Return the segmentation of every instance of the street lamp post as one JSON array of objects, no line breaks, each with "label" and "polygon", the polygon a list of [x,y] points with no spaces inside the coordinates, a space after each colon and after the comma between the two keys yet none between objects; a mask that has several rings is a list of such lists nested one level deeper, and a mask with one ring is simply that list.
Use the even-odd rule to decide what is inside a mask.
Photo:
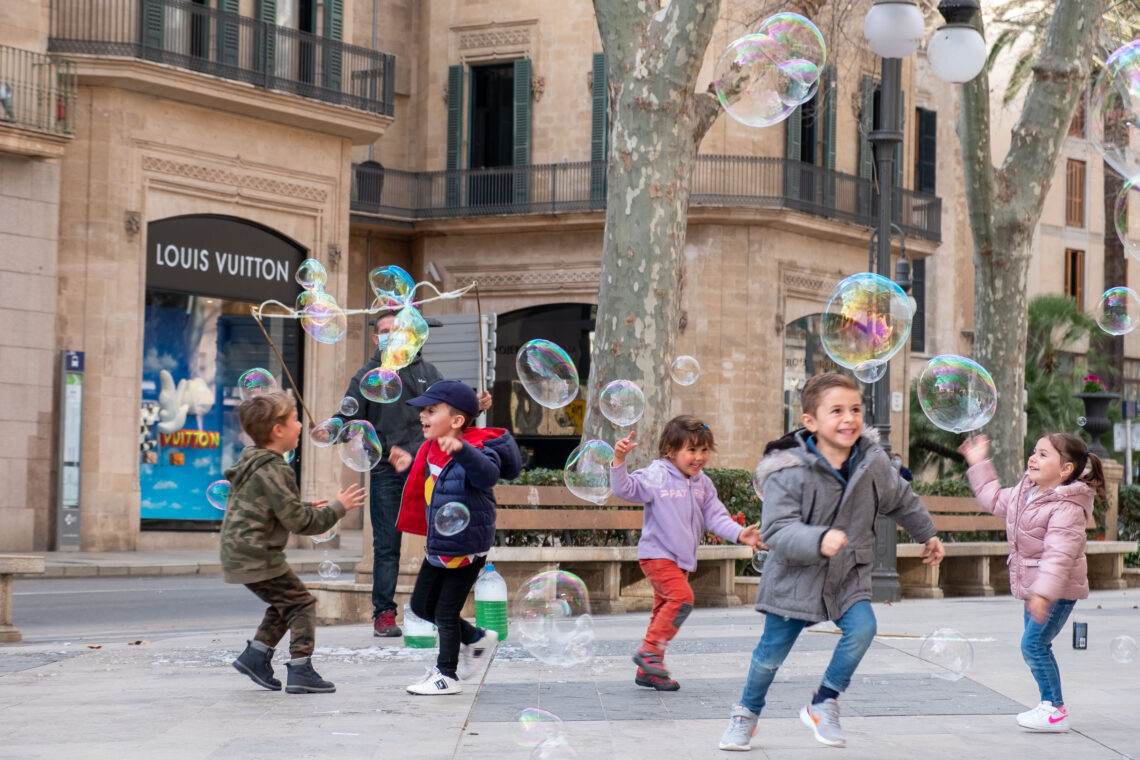
[{"label": "street lamp post", "polygon": [[[878,216],[876,228],[877,244],[875,272],[890,279],[891,241],[895,203],[894,170],[895,150],[903,141],[898,108],[901,97],[901,59],[916,51],[924,34],[924,20],[921,11],[909,0],[874,0],[865,20],[864,34],[873,51],[881,57],[881,77],[878,127],[867,136],[873,147],[876,170]],[[940,78],[953,82],[969,81],[980,72],[985,60],[985,42],[970,22],[978,9],[977,0],[943,0],[937,7],[947,22],[932,35],[928,51],[931,67]],[[896,528],[892,519],[879,516],[876,520],[875,561],[872,570],[872,601],[897,601],[901,596],[896,563]],[[885,373],[874,385],[872,399],[872,420],[879,433],[880,443],[889,456],[890,450],[890,371],[888,362]],[[907,270],[900,266],[898,280],[902,280]]]}]

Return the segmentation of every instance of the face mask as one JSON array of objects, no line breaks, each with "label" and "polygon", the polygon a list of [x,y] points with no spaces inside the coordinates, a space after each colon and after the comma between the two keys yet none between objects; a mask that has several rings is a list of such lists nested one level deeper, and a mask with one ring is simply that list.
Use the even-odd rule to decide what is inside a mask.
[{"label": "face mask", "polygon": [[390,333],[382,333],[377,336],[377,342],[378,348],[381,352],[385,349],[388,342],[389,337]]}]

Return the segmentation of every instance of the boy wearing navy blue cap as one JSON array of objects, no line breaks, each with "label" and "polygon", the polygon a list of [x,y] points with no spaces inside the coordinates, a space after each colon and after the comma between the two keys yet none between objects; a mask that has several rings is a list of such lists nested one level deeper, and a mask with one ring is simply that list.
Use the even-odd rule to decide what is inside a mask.
[{"label": "boy wearing navy blue cap", "polygon": [[[396,528],[404,532],[427,536],[425,554],[409,604],[416,615],[435,624],[440,635],[437,662],[423,680],[407,687],[409,694],[432,695],[461,693],[460,678],[468,678],[487,660],[497,643],[498,633],[477,628],[459,615],[494,540],[496,507],[493,488],[500,478],[515,478],[521,470],[521,456],[515,441],[506,429],[471,427],[480,410],[475,390],[460,381],[437,381],[422,395],[406,402],[421,409],[420,419],[425,441],[413,459],[409,454],[393,463],[400,472],[411,467],[404,490]],[[434,525],[436,512],[446,504],[463,503],[470,515],[468,526],[453,535],[445,535]]]}]

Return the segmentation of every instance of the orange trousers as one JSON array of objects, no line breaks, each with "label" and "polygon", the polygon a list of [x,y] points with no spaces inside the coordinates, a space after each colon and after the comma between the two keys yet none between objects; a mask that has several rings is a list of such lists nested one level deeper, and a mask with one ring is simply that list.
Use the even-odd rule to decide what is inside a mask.
[{"label": "orange trousers", "polygon": [[674,561],[667,559],[645,559],[638,562],[654,591],[654,604],[649,625],[641,649],[663,655],[670,640],[675,636],[693,608],[694,594],[688,582],[689,571],[682,570]]}]

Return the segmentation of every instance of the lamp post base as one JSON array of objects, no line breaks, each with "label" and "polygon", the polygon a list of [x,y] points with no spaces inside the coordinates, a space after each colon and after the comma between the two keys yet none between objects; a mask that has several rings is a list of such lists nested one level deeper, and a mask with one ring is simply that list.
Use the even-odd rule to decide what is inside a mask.
[{"label": "lamp post base", "polygon": [[875,520],[875,563],[872,569],[871,587],[872,602],[898,602],[901,598],[901,588],[896,567],[897,530],[895,522],[887,517],[877,516]]}]

